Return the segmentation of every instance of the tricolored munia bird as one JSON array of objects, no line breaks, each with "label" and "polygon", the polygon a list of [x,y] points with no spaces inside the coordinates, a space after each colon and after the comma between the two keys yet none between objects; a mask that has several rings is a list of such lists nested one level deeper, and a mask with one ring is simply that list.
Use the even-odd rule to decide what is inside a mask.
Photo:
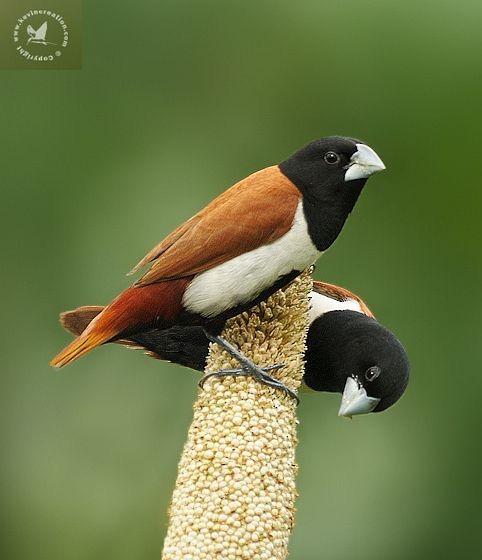
[{"label": "tricolored munia bird", "polygon": [[369,175],[386,168],[378,155],[362,141],[344,137],[328,137],[311,142],[280,164],[263,169],[242,180],[220,195],[197,214],[176,229],[148,253],[133,269],[132,273],[152,262],[150,269],[131,287],[125,290],[92,321],[82,334],[52,360],[51,365],[61,368],[102,344],[156,328],[160,330],[177,325],[201,325],[210,341],[219,343],[246,368],[246,373],[269,385],[280,388],[296,398],[294,393],[272,378],[219,336],[226,319],[248,309],[291,281],[314,262],[336,240]]},{"label": "tricolored munia bird", "polygon": [[401,343],[388,329],[378,323],[368,308],[360,298],[347,290],[328,284],[314,283],[318,294],[312,300],[310,312],[310,327],[308,332],[304,383],[313,390],[342,393],[342,400],[338,415],[349,417],[370,412],[380,412],[387,409],[400,399],[407,387],[409,376],[409,363],[407,355]]},{"label": "tricolored munia bird", "polygon": [[[371,412],[380,412],[390,407],[402,396],[408,383],[409,363],[404,347],[390,331],[378,323],[364,302],[352,292],[334,285],[315,281],[310,297],[309,331],[306,344],[304,384],[314,391],[338,392],[343,394],[339,414],[346,417]],[[147,355],[158,359],[167,360],[200,371],[204,370],[210,344],[205,336],[202,327],[178,325],[167,329],[146,331],[116,342],[131,348],[144,350]],[[90,306],[63,313],[60,319],[65,329],[78,337],[89,324],[104,308],[100,306]],[[227,375],[237,374],[239,370],[226,370]]]}]

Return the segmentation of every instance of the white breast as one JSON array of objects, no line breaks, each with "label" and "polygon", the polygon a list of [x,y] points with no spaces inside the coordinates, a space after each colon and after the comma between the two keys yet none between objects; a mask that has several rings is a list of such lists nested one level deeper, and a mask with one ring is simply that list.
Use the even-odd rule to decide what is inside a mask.
[{"label": "white breast", "polygon": [[344,301],[340,301],[313,291],[310,294],[309,323],[311,324],[316,319],[322,315],[331,311],[342,310],[348,310],[362,312],[360,305],[355,299],[348,299]]},{"label": "white breast", "polygon": [[190,312],[200,314],[206,317],[213,317],[226,310],[251,301],[275,283],[277,279],[295,270],[302,271],[314,263],[321,254],[313,244],[309,236],[301,200],[297,208],[292,226],[288,232],[274,242],[243,254],[196,276],[186,289],[183,298],[183,306]]}]

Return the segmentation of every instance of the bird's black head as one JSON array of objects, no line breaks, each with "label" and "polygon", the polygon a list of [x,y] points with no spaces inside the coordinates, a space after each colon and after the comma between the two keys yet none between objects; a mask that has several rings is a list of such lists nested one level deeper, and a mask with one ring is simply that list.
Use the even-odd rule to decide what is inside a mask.
[{"label": "bird's black head", "polygon": [[337,136],[333,136],[312,141],[279,165],[280,171],[293,182],[303,195],[303,206],[310,236],[317,248],[322,251],[328,248],[339,234],[348,215],[351,211],[368,177],[372,174],[385,168],[383,163],[376,153],[361,140]]},{"label": "bird's black head", "polygon": [[339,415],[344,416],[383,411],[395,403],[403,394],[408,383],[409,373],[409,362],[404,348],[393,334],[374,319],[356,311],[330,311],[316,319],[310,327],[307,344],[305,383],[314,390],[343,393],[343,397]]}]

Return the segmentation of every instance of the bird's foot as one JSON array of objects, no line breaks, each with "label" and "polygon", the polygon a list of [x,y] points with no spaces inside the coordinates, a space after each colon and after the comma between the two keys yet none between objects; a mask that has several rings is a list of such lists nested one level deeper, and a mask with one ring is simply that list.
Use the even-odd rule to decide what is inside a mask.
[{"label": "bird's foot", "polygon": [[210,341],[218,344],[240,363],[242,367],[237,369],[226,369],[207,374],[200,380],[199,385],[202,389],[208,379],[214,377],[223,377],[232,376],[236,377],[243,376],[249,376],[254,378],[261,383],[272,387],[282,391],[293,399],[299,404],[299,400],[297,394],[280,381],[273,378],[266,372],[282,368],[284,364],[277,364],[269,366],[263,368],[256,365],[230,343],[220,336],[215,336],[205,330],[205,334]]},{"label": "bird's foot", "polygon": [[[204,388],[204,384],[209,378],[216,377],[226,377],[231,376],[235,377],[240,376],[250,376],[251,372],[245,367],[241,368],[233,368],[225,369],[214,372],[209,373],[204,375],[198,384],[200,388]],[[265,374],[269,371],[272,371],[284,367],[284,364],[276,364],[261,368],[258,368],[263,375],[259,374],[259,379],[265,379],[272,380],[272,378]],[[258,379],[257,374],[256,377]]]},{"label": "bird's foot", "polygon": [[281,368],[284,364],[277,364],[261,368],[253,364],[252,368],[245,367],[241,368],[225,369],[209,373],[203,376],[199,383],[200,388],[204,388],[204,385],[207,380],[214,377],[220,378],[229,376],[238,377],[242,376],[254,378],[261,383],[280,390],[295,400],[298,405],[299,403],[299,399],[295,392],[290,389],[281,382],[267,375],[266,372]]}]

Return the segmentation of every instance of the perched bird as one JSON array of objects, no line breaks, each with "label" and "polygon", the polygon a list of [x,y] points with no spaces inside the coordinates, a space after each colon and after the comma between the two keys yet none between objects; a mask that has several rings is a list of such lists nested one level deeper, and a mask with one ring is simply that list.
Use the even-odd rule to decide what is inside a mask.
[{"label": "perched bird", "polygon": [[279,165],[268,167],[245,178],[223,193],[197,214],[176,229],[148,253],[133,269],[132,273],[151,262],[150,269],[131,287],[122,292],[111,304],[104,308],[80,335],[51,361],[51,365],[61,368],[104,343],[126,338],[155,328],[160,330],[179,325],[202,325],[209,340],[220,344],[246,368],[247,373],[262,382],[291,392],[256,366],[219,336],[226,319],[236,315],[267,297],[288,283],[314,262],[337,238],[368,177],[375,172],[384,169],[384,164],[375,152],[361,141],[343,137],[328,137],[311,142]]},{"label": "perched bird", "polygon": [[[390,407],[401,397],[407,386],[409,374],[409,362],[403,346],[391,332],[377,322],[368,307],[358,296],[343,288],[329,284],[315,281],[310,297],[309,333],[308,331],[304,383],[307,387],[315,391],[343,393],[339,415],[349,417],[370,412],[380,412]],[[167,329],[146,331],[116,342],[132,348],[144,350],[151,357],[170,361],[200,371],[204,370],[210,344],[205,336],[202,327],[178,325]],[[104,309],[100,306],[81,307],[61,314],[61,322],[65,329],[75,335],[80,335],[97,314]],[[236,374],[238,370],[226,370],[227,374]]]},{"label": "perched bird", "polygon": [[315,283],[318,296],[313,298],[310,313],[310,326],[307,338],[307,344],[304,383],[312,390],[342,393],[342,401],[338,415],[347,417],[372,412],[380,412],[387,409],[400,399],[407,387],[410,367],[407,355],[402,345],[392,332],[377,322],[373,315],[361,299],[350,292],[332,285]]}]

